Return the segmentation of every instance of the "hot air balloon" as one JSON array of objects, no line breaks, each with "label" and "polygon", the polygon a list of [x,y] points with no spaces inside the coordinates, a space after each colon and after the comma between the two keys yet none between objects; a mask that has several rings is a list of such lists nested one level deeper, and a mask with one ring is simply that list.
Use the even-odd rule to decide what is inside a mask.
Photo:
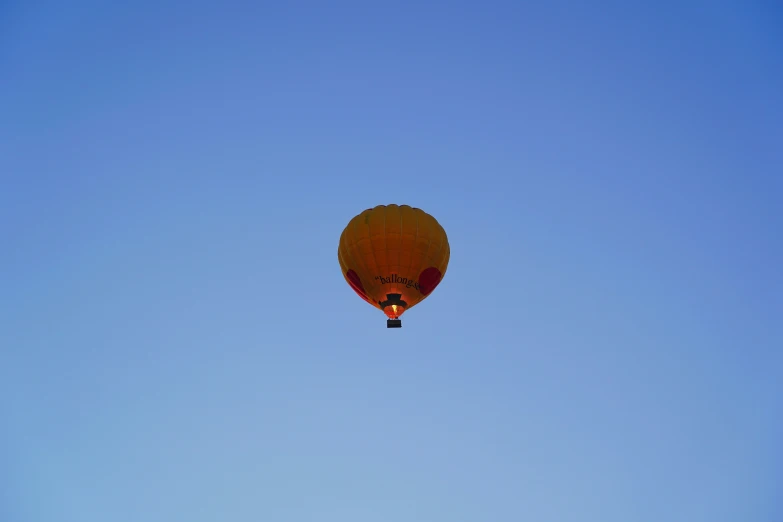
[{"label": "hot air balloon", "polygon": [[378,205],[353,217],[343,231],[338,246],[338,259],[346,282],[360,297],[372,306],[383,311],[387,317],[387,328],[400,328],[402,314],[422,301],[433,292],[445,276],[450,256],[450,248],[446,232],[436,219],[422,210],[405,205]]}]

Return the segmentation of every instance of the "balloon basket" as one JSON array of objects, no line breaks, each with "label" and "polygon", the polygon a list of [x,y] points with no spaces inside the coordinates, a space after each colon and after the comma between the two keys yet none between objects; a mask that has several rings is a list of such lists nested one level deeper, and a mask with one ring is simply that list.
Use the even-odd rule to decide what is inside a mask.
[{"label": "balloon basket", "polygon": [[399,319],[388,319],[387,322],[387,328],[401,328],[401,320]]}]

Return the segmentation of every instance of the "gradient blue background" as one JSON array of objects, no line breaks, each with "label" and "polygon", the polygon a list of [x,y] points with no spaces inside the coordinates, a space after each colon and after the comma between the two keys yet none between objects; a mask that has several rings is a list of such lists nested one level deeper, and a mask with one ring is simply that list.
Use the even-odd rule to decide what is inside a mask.
[{"label": "gradient blue background", "polygon": [[[0,4],[0,516],[2,522],[336,521],[779,522],[783,519],[783,283],[783,209],[783,15],[769,3],[708,1],[637,4],[572,2],[400,3],[360,2],[6,2]],[[384,316],[355,296],[341,276],[335,253],[340,232],[351,217],[369,206],[395,202],[421,207],[436,216],[449,233],[453,257],[442,286],[406,317],[401,330],[386,330]]]}]

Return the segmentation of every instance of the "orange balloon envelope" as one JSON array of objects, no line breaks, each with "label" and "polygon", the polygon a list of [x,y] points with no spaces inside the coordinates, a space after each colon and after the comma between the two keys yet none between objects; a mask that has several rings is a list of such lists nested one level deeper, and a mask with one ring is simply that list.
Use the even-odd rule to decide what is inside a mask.
[{"label": "orange balloon envelope", "polygon": [[371,305],[383,311],[388,318],[387,327],[401,327],[400,316],[430,295],[445,276],[450,256],[450,249],[446,232],[436,219],[422,210],[405,205],[378,205],[364,211],[353,218],[342,232],[338,249],[338,258],[345,280],[357,294]]}]

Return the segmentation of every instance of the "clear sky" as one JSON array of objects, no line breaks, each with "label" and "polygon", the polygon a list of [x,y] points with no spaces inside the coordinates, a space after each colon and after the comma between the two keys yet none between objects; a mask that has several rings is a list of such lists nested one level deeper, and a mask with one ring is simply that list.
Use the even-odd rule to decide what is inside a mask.
[{"label": "clear sky", "polygon": [[[0,5],[0,516],[2,522],[403,522],[780,522],[783,518],[783,233],[783,12],[771,2],[496,2],[108,2],[5,0]],[[436,216],[449,234],[452,256],[444,281],[428,299],[404,316],[402,330],[387,330],[383,314],[358,298],[341,277],[336,248],[344,224],[366,207],[390,203],[415,205]]]}]

